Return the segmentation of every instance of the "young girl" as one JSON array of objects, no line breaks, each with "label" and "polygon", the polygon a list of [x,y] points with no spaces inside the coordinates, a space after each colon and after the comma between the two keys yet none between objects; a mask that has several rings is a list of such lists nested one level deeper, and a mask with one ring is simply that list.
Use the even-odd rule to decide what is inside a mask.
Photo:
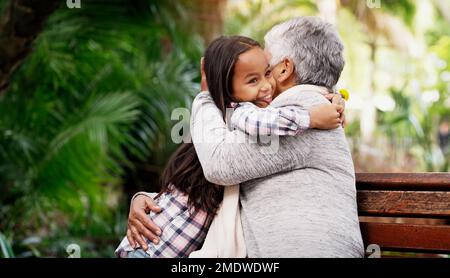
[{"label": "young girl", "polygon": [[[212,42],[207,49],[204,58],[204,67],[210,94],[214,96],[215,104],[222,110],[225,120],[226,108],[235,107],[235,114],[231,119],[231,126],[242,130],[251,135],[294,135],[306,129],[311,128],[331,129],[336,127],[336,110],[334,106],[320,106],[313,114],[297,106],[278,108],[270,108],[260,109],[269,106],[274,94],[276,84],[271,72],[268,61],[259,43],[249,38],[238,36],[231,37],[221,37]],[[169,160],[162,176],[162,187],[160,192],[155,198],[156,203],[161,209],[161,213],[150,212],[149,217],[161,230],[159,242],[145,241],[149,248],[144,252],[141,238],[137,239],[142,247],[134,250],[125,236],[115,253],[120,257],[144,257],[148,258],[165,257],[188,257],[190,253],[200,248],[204,240],[209,227],[223,198],[223,187],[212,184],[205,179],[202,168],[192,143],[185,143],[179,147]],[[136,239],[137,231],[133,228],[127,234],[132,233]]]}]

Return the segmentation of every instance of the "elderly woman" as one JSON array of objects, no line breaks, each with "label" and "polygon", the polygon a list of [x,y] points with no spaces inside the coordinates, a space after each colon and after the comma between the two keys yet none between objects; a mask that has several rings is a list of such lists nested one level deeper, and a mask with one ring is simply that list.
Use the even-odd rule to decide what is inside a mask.
[{"label": "elderly woman", "polygon": [[[242,228],[249,257],[363,257],[364,250],[358,221],[354,169],[350,151],[342,127],[331,130],[308,130],[300,136],[292,136],[280,137],[275,148],[268,149],[267,146],[245,140],[246,135],[241,130],[229,131],[224,123],[222,114],[209,94],[199,94],[194,101],[192,110],[191,127],[192,139],[206,178],[213,183],[223,185],[241,184],[240,193]],[[278,95],[270,105],[272,107],[298,105],[307,109],[322,104],[329,103],[324,95],[333,90],[344,66],[343,46],[333,26],[313,17],[301,17],[287,21],[272,28],[265,37],[266,51],[270,58],[273,75],[276,81]]]}]

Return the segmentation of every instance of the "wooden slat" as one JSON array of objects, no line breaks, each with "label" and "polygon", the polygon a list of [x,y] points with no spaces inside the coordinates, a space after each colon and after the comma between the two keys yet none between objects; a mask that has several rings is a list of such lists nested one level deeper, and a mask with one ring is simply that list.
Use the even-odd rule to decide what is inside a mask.
[{"label": "wooden slat", "polygon": [[356,184],[358,189],[383,189],[418,190],[435,190],[450,191],[450,173],[356,173]]},{"label": "wooden slat", "polygon": [[359,190],[357,196],[359,214],[363,216],[394,216],[399,217],[403,216],[412,217],[450,217],[450,192],[416,191],[379,191]]},{"label": "wooden slat", "polygon": [[393,250],[431,251],[443,253],[450,253],[450,226],[438,225],[440,226],[424,225],[392,224],[379,223],[361,222],[360,224],[364,242],[366,246],[373,244],[379,245],[382,251]]}]

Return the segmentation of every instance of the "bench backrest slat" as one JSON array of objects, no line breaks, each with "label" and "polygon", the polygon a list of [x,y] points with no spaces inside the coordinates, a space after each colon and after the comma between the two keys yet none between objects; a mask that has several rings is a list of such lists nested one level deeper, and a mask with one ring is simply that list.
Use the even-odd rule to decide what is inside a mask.
[{"label": "bench backrest slat", "polygon": [[446,253],[450,250],[450,226],[438,225],[440,226],[428,225],[394,224],[385,223],[361,222],[361,227],[362,233],[366,235],[365,239],[370,242],[375,242],[380,246],[382,250],[397,250],[420,252],[425,252],[432,251]]},{"label": "bench backrest slat", "polygon": [[358,188],[363,189],[384,189],[382,188],[393,190],[397,189],[406,190],[424,191],[435,190],[450,191],[450,173],[356,173],[356,179]]},{"label": "bench backrest slat", "polygon": [[[380,246],[381,250],[392,250],[410,252],[430,252],[438,254],[450,254],[450,173],[357,173],[356,178],[358,209],[361,221],[361,229],[365,245],[376,244]],[[423,222],[423,218],[439,219],[437,221],[433,220]],[[408,221],[398,218],[406,217]]]},{"label": "bench backrest slat", "polygon": [[418,192],[408,191],[389,191],[385,190],[379,191],[360,190],[358,194],[359,214],[362,216],[374,216],[421,217],[450,218],[450,192],[444,192],[422,191]]}]

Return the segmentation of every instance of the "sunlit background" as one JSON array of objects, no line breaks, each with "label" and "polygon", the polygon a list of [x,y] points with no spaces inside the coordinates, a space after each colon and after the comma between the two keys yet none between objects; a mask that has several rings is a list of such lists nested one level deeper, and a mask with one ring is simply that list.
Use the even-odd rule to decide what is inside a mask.
[{"label": "sunlit background", "polygon": [[[18,9],[26,0],[0,0],[0,257],[67,257],[66,246],[72,243],[80,245],[81,257],[111,257],[125,230],[130,197],[138,190],[157,191],[159,176],[167,159],[176,147],[170,138],[170,129],[176,121],[171,120],[171,111],[178,107],[188,107],[199,90],[199,61],[206,44],[221,34],[238,34],[248,36],[263,42],[263,36],[273,25],[296,16],[317,15],[336,25],[345,46],[346,66],[337,87],[347,89],[351,94],[347,106],[348,123],[345,130],[351,147],[357,172],[447,172],[449,168],[450,80],[450,1],[440,0],[208,0],[153,1],[149,0],[81,0],[81,8],[68,9],[64,1],[44,0],[25,9]],[[45,9],[56,2],[63,2],[56,10]]]}]

